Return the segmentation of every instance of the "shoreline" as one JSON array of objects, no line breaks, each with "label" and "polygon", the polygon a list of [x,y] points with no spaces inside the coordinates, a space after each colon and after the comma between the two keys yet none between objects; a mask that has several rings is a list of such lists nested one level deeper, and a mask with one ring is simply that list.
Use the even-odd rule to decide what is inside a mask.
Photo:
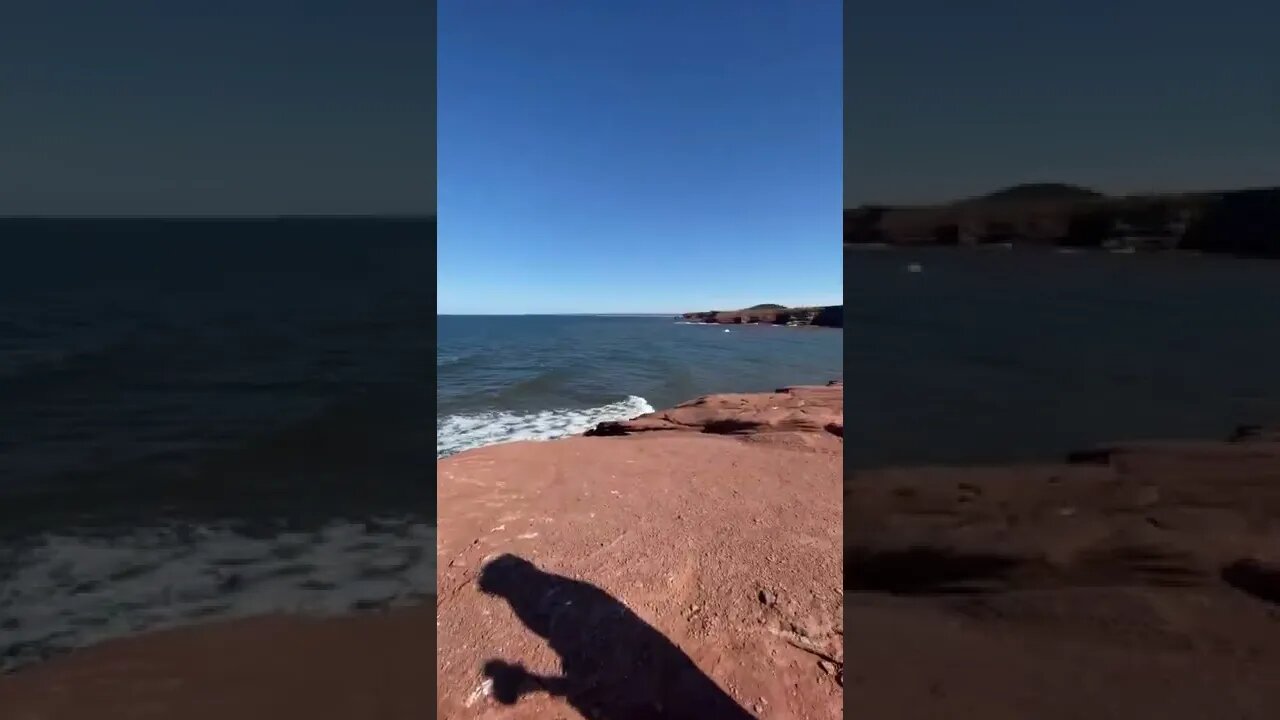
[{"label": "shoreline", "polygon": [[[841,469],[843,386],[836,384],[745,395],[711,395],[629,421],[600,424],[587,435],[537,442],[514,442],[475,448],[438,460],[437,595],[411,607],[325,618],[275,614],[194,625],[112,639],[0,675],[0,706],[17,716],[60,719],[135,717],[139,711],[192,718],[361,717],[430,718],[436,691],[431,669],[439,671],[439,717],[476,717],[482,710],[509,718],[538,718],[558,709],[572,714],[571,703],[529,679],[559,673],[574,698],[594,695],[605,710],[623,714],[657,700],[699,718],[693,700],[725,717],[824,717],[837,715],[842,704],[842,594],[839,587]],[[503,584],[494,561],[505,557],[505,570],[576,601],[552,612],[559,620],[542,625],[546,609],[519,592],[530,583]],[[607,676],[577,674],[577,661],[591,657]],[[565,646],[583,637],[602,644]]]},{"label": "shoreline", "polygon": [[[845,699],[875,717],[1071,718],[1100,715],[1271,718],[1280,705],[1280,428],[1246,426],[1215,440],[1150,440],[1098,445],[1046,463],[885,467],[843,476],[843,384],[762,393],[709,395],[629,420],[600,423],[582,436],[484,446],[438,460],[437,594],[412,607],[328,618],[270,615],[150,632],[101,643],[0,676],[0,707],[38,718],[129,717],[142,706],[180,717],[423,717],[435,702],[439,718],[532,718],[681,709],[696,718],[688,697],[733,718],[837,716]],[[436,668],[440,692],[423,679],[423,668]],[[844,621],[856,629],[845,656]]]},{"label": "shoreline", "polygon": [[67,532],[38,534],[11,545],[0,556],[5,566],[4,595],[0,604],[0,677],[107,642],[149,633],[277,613],[290,613],[302,617],[336,617],[415,605],[434,592],[434,555],[426,549],[434,542],[434,528],[423,517],[371,517],[329,520],[312,531],[282,530],[256,535],[229,523],[164,523],[133,527],[128,533],[105,536]]},{"label": "shoreline", "polygon": [[723,323],[712,321],[699,321],[677,320],[673,323],[679,325],[701,326],[719,328],[725,325],[731,325],[735,327],[762,327],[783,328],[791,330],[821,330],[828,331],[843,330],[843,326],[832,326],[812,324],[783,324],[763,322]]},{"label": "shoreline", "polygon": [[1062,245],[1015,244],[1011,246],[994,244],[962,246],[935,244],[885,243],[846,243],[844,247],[846,251],[873,253],[907,253],[911,252],[950,253],[967,255],[1012,254],[1039,255],[1043,256],[1058,255],[1085,257],[1100,257],[1105,256],[1233,261],[1274,261],[1277,257],[1236,255],[1183,248],[1159,249],[1137,249],[1132,251],[1116,250],[1093,247],[1077,247]]},{"label": "shoreline", "polygon": [[1116,196],[1084,187],[1059,183],[1033,183],[1007,187],[988,194],[928,205],[864,205],[844,210],[844,245],[873,242],[926,246],[1034,245],[1113,249],[1135,252],[1145,250],[1190,249],[1242,257],[1280,257],[1275,231],[1280,227],[1280,187],[1261,187],[1186,193],[1160,193]]},{"label": "shoreline", "polygon": [[[504,708],[503,718],[537,718],[596,713],[603,717],[643,716],[662,706],[670,717],[825,717],[838,715],[842,706],[842,594],[839,587],[840,483],[844,442],[833,426],[842,427],[843,385],[791,387],[775,393],[710,395],[630,420],[602,423],[585,435],[546,442],[506,443],[464,452],[439,461],[438,585],[440,718],[476,717]],[[548,608],[540,598],[559,596],[565,603]]]},{"label": "shoreline", "polygon": [[844,318],[844,305],[789,307],[778,305],[760,305],[749,308],[727,311],[704,311],[688,312],[677,316],[677,320],[697,324],[722,325],[771,325],[791,327],[814,327],[843,328]]}]

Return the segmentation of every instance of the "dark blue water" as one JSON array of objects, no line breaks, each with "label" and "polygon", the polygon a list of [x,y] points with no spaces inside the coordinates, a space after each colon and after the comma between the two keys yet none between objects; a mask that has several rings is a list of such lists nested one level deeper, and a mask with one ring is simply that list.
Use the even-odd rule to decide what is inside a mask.
[{"label": "dark blue water", "polygon": [[[1060,254],[1051,251],[889,250],[846,253],[847,376],[846,436],[849,461],[858,465],[1058,458],[1068,451],[1099,442],[1146,437],[1218,437],[1244,422],[1280,422],[1280,263],[1177,255]],[[917,274],[906,269],[913,261],[924,268]]]},{"label": "dark blue water", "polygon": [[439,416],[438,452],[445,454],[485,444],[515,439],[545,439],[584,431],[602,420],[629,418],[655,408],[665,408],[706,393],[765,391],[792,384],[823,383],[842,376],[843,333],[837,329],[736,326],[726,333],[723,327],[678,323],[671,317],[538,316],[441,316],[437,357]]},{"label": "dark blue water", "polygon": [[0,226],[5,262],[0,265],[0,512],[0,523],[61,523],[69,516],[132,519],[163,513],[241,514],[358,512],[390,507],[433,513],[429,465],[431,436],[433,291],[431,285],[434,226],[428,222],[165,223],[152,221],[52,222],[30,226],[9,222]]},{"label": "dark blue water", "polygon": [[0,628],[0,669],[99,638],[199,619],[268,611],[341,611],[413,600],[434,587],[434,379],[429,359],[434,349],[434,221],[304,220],[284,222],[0,221]]}]

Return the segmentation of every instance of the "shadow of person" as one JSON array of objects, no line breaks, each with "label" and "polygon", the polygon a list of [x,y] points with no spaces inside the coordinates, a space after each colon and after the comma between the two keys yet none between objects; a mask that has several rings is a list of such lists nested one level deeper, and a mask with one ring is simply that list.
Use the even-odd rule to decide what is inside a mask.
[{"label": "shadow of person", "polygon": [[484,566],[478,583],[482,592],[505,599],[525,626],[548,642],[561,659],[562,676],[544,676],[530,673],[521,665],[496,659],[486,662],[483,673],[493,682],[493,698],[504,704],[515,704],[523,694],[542,692],[565,698],[583,717],[593,720],[669,719],[754,720],[751,716],[707,676],[679,648],[608,593],[588,583],[545,572],[528,561],[512,555],[502,555]]}]

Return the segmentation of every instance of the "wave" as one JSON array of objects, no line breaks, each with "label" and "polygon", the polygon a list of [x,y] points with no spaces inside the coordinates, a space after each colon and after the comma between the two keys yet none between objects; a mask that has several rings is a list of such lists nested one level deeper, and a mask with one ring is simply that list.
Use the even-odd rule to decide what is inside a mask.
[{"label": "wave", "polygon": [[441,354],[437,353],[436,362],[437,371],[445,369],[452,369],[473,364],[479,359],[475,353],[453,353]]},{"label": "wave", "polygon": [[655,411],[643,397],[629,396],[624,400],[598,407],[583,409],[560,409],[529,413],[493,412],[453,415],[439,420],[437,430],[437,457],[441,458],[466,450],[499,443],[523,440],[547,440],[584,433],[600,422],[626,420]]},{"label": "wave", "polygon": [[79,380],[112,379],[107,374],[129,366],[133,362],[147,359],[137,352],[137,345],[121,341],[84,349],[31,349],[9,350],[0,355],[0,382],[5,384],[40,385]]},{"label": "wave", "polygon": [[423,602],[435,589],[435,527],[410,519],[386,518],[361,522],[333,522],[313,532],[291,532],[253,538],[224,525],[179,525],[138,528],[123,536],[105,538],[46,533],[0,551],[0,672],[55,654],[123,635],[217,619],[274,613],[337,614]]}]

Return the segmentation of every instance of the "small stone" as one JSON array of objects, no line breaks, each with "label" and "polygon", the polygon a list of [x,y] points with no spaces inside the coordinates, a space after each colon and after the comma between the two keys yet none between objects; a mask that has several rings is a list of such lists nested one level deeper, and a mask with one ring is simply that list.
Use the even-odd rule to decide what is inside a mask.
[{"label": "small stone", "polygon": [[760,603],[771,607],[776,601],[776,595],[772,592],[766,589],[761,589],[758,593],[758,599]]},{"label": "small stone", "polygon": [[834,663],[826,660],[821,660],[818,664],[820,668],[828,675],[834,674],[836,670]]}]

